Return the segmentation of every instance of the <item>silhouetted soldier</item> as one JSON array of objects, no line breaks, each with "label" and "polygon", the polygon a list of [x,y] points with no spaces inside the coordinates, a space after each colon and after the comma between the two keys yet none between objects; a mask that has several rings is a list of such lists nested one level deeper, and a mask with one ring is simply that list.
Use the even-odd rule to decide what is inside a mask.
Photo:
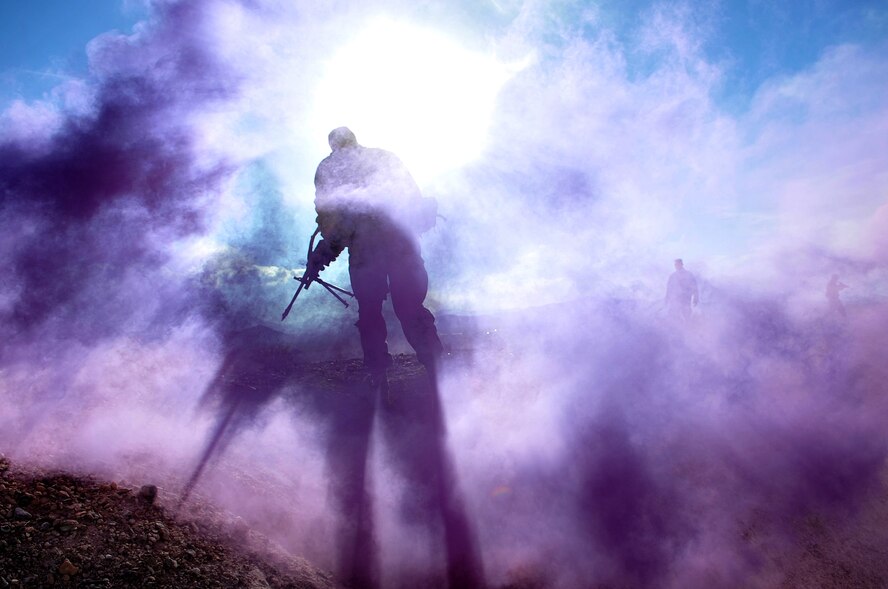
[{"label": "silhouetted soldier", "polygon": [[435,200],[423,198],[416,183],[400,160],[387,150],[362,147],[347,127],[332,130],[328,138],[332,153],[319,164],[315,177],[317,221],[323,238],[309,260],[309,273],[318,272],[335,259],[345,248],[349,249],[349,271],[352,287],[359,306],[357,323],[365,364],[371,375],[371,382],[386,387],[385,372],[392,362],[386,342],[387,330],[382,311],[383,302],[390,292],[393,308],[408,341],[416,352],[418,359],[432,374],[442,350],[432,313],[422,305],[428,291],[428,278],[420,252],[419,235],[435,225],[436,209]]},{"label": "silhouetted soldier", "polygon": [[323,238],[311,254],[306,274],[313,277],[348,247],[351,285],[359,306],[357,326],[373,392],[387,391],[386,369],[393,363],[386,343],[387,331],[381,307],[388,294],[407,339],[430,376],[423,394],[398,396],[379,406],[375,398],[359,395],[330,411],[333,429],[329,439],[328,464],[333,477],[331,493],[340,515],[337,537],[337,570],[347,587],[374,589],[380,585],[372,507],[367,482],[367,464],[372,430],[376,414],[393,460],[407,481],[402,500],[406,513],[415,513],[423,525],[441,525],[449,588],[483,588],[485,584],[479,550],[456,483],[455,471],[445,448],[445,425],[436,382],[436,369],[442,350],[432,313],[422,305],[428,291],[428,278],[420,252],[419,235],[435,225],[436,207],[433,199],[425,199],[401,160],[388,151],[362,147],[349,129],[340,126],[328,135],[332,153],[319,164],[315,177],[317,221]]},{"label": "silhouetted soldier", "polygon": [[840,281],[838,274],[833,274],[827,284],[825,293],[829,303],[830,312],[837,314],[843,318],[846,318],[846,310],[840,298],[840,291],[849,287]]},{"label": "silhouetted soldier", "polygon": [[689,319],[692,313],[692,306],[697,306],[699,295],[696,279],[693,274],[684,268],[682,259],[675,259],[674,264],[675,270],[668,279],[665,301],[669,315],[684,320]]}]

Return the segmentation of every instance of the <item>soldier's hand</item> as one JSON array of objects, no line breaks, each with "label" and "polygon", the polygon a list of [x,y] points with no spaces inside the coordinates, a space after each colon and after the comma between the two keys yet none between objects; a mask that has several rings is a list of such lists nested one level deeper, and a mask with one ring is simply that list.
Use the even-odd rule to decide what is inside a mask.
[{"label": "soldier's hand", "polygon": [[306,271],[304,275],[303,280],[313,281],[319,276],[320,272],[337,257],[329,243],[325,240],[321,240],[310,255],[307,264]]}]

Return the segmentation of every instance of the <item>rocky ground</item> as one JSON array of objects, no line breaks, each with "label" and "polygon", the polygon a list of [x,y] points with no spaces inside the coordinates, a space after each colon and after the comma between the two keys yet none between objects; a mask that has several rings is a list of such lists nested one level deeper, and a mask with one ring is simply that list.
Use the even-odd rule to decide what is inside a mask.
[{"label": "rocky ground", "polygon": [[333,587],[331,576],[300,561],[275,552],[266,545],[261,555],[255,548],[263,543],[254,533],[234,524],[210,506],[203,505],[201,519],[174,517],[156,502],[157,489],[153,486],[131,489],[108,483],[62,474],[31,472],[14,468],[5,458],[0,459],[0,587],[66,587],[99,588],[149,587],[228,588],[286,588],[317,589]]},{"label": "rocky ground", "polygon": [[[254,530],[252,524],[223,511],[196,494],[189,499],[187,511],[171,512],[180,497],[155,486],[129,486],[66,473],[39,471],[0,458],[0,588],[129,588],[332,588],[337,585],[332,575],[294,557]],[[850,511],[830,514],[802,513],[785,523],[758,516],[736,523],[736,544],[756,572],[738,587],[822,588],[888,588],[888,470],[876,489]],[[342,406],[336,400],[340,396],[352,404],[351,392],[361,389],[363,374],[358,361],[327,361],[285,370],[273,354],[239,358],[226,374],[224,392],[233,394],[241,389],[279,391],[287,381],[310,385],[319,392],[312,402],[318,415],[337,415]],[[410,398],[423,380],[423,370],[412,357],[398,356],[392,371],[391,394],[394,400]],[[500,581],[499,589],[543,589],[550,587],[541,571],[513,570]],[[723,575],[712,586],[733,586]],[[258,406],[268,401],[264,394],[252,400]],[[275,491],[262,482],[266,492],[284,494],[286,490]]]}]

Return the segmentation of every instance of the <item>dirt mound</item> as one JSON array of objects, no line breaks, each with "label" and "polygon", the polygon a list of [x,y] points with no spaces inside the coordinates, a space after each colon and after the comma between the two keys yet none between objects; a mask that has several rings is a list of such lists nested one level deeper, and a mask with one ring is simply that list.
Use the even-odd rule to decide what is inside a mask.
[{"label": "dirt mound", "polygon": [[[200,521],[173,517],[156,503],[157,487],[149,486],[132,489],[105,482],[62,474],[17,470],[0,456],[0,587],[71,587],[94,588],[154,587],[225,588],[286,588],[317,589],[334,587],[330,575],[314,569],[304,562],[276,552],[268,542],[208,505],[202,506]],[[265,543],[261,554],[257,547]]]}]

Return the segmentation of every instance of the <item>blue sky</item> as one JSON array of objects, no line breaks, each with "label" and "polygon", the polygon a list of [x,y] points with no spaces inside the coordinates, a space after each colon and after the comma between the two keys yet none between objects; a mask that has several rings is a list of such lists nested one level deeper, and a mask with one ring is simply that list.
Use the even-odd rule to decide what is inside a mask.
[{"label": "blue sky", "polygon": [[112,30],[127,32],[147,13],[141,3],[116,0],[41,0],[32,2],[27,0],[3,0],[0,4],[0,86],[0,105],[17,98],[29,100],[39,98],[59,82],[64,75],[82,76],[87,70],[86,45],[94,37]]},{"label": "blue sky", "polygon": [[825,47],[847,43],[872,44],[884,39],[888,31],[888,4],[878,0],[849,1],[835,0],[804,0],[787,2],[740,1],[734,0],[712,9],[714,29],[707,44],[707,52],[716,60],[723,60],[730,64],[723,97],[729,103],[736,97],[748,97],[764,79],[782,72],[795,72],[807,67],[820,58]]},{"label": "blue sky", "polygon": [[[690,2],[660,2],[648,0],[603,0],[573,7],[568,13],[569,18],[578,18],[581,11],[591,9],[595,15],[587,30],[594,35],[600,26],[616,32],[618,41],[627,47],[637,44],[640,26],[658,6],[683,14],[709,60],[724,66],[725,79],[718,96],[727,108],[742,109],[748,105],[748,100],[762,82],[775,75],[795,73],[815,63],[827,47],[848,43],[871,45],[888,38],[888,4],[882,0],[796,0],[790,2],[769,2],[761,0],[733,0]],[[648,53],[635,51],[629,54],[629,69],[643,77],[656,67],[663,56],[656,52]]]},{"label": "blue sky", "polygon": [[[791,2],[766,2],[762,0],[727,0],[720,2],[691,2],[682,5],[703,40],[705,53],[713,61],[726,64],[724,81],[719,98],[729,108],[744,108],[751,95],[763,80],[780,73],[794,73],[814,63],[826,47],[843,43],[874,44],[888,37],[888,4],[882,0],[799,0]],[[0,5],[0,105],[17,98],[28,100],[40,98],[65,75],[82,76],[86,71],[86,45],[93,37],[112,30],[127,32],[148,13],[142,2],[133,0],[41,0],[37,2],[22,0],[4,0]],[[632,45],[640,21],[659,3],[648,0],[604,0],[563,10],[568,20],[591,8],[596,14],[598,23],[616,32],[620,42]],[[637,53],[630,55],[629,67],[642,75],[655,66],[660,56],[655,52],[650,54]],[[462,22],[468,25],[474,15],[487,22],[497,13],[487,6],[463,15]]]}]

